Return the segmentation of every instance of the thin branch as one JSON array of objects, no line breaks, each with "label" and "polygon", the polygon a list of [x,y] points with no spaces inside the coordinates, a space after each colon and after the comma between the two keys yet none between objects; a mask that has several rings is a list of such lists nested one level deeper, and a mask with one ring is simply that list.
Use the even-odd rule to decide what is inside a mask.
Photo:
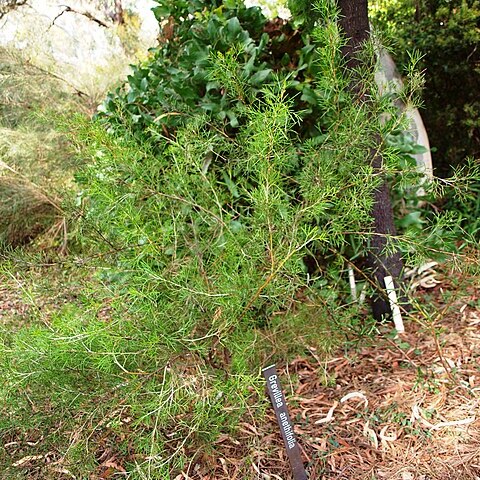
[{"label": "thin branch", "polygon": [[72,8],[70,6],[66,5],[60,5],[65,8],[58,14],[56,15],[51,24],[49,28],[50,28],[55,24],[56,20],[64,14],[67,13],[74,13],[80,15],[81,15],[92,21],[105,28],[109,28],[111,26],[99,19],[93,15],[89,12],[86,11],[82,12]]}]

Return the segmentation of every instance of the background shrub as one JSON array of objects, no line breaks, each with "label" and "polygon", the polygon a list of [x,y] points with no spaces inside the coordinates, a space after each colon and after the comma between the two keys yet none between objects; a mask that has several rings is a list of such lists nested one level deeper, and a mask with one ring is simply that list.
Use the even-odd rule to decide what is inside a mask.
[{"label": "background shrub", "polygon": [[388,37],[394,46],[394,57],[401,70],[409,61],[408,53],[416,49],[424,55],[420,66],[425,70],[425,87],[423,91],[424,107],[422,113],[433,150],[433,162],[436,174],[442,176],[451,175],[452,167],[461,165],[467,156],[480,157],[480,122],[478,113],[480,109],[478,90],[480,83],[480,50],[478,46],[480,39],[480,5],[478,0],[397,0],[393,1],[377,0],[373,3],[372,11],[374,22]]}]

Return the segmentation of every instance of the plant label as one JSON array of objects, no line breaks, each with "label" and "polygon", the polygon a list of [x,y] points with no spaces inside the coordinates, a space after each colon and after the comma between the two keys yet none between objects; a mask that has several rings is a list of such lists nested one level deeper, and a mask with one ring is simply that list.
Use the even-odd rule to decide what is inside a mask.
[{"label": "plant label", "polygon": [[307,480],[308,478],[302,462],[299,446],[297,442],[291,421],[288,412],[285,397],[282,391],[279,378],[276,370],[276,366],[272,365],[262,370],[263,375],[266,381],[268,393],[272,403],[280,429],[295,480]]}]

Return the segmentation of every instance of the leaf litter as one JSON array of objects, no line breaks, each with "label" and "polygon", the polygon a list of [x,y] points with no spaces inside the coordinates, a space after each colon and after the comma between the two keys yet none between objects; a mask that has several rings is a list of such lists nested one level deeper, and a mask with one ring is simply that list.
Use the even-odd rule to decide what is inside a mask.
[{"label": "leaf litter", "polygon": [[[278,367],[287,398],[292,419],[310,480],[376,479],[403,480],[480,480],[480,296],[476,290],[468,289],[452,305],[448,313],[439,319],[436,325],[438,338],[433,338],[431,330],[414,321],[407,321],[407,331],[398,338],[392,338],[390,326],[375,337],[323,361],[312,347],[306,348],[306,354]],[[292,476],[273,410],[269,407],[262,418],[253,408],[245,416],[234,434],[221,434],[208,452],[185,452],[191,460],[182,472],[176,472],[171,479],[212,480],[291,480]],[[13,440],[8,446],[17,469],[27,471],[31,478],[77,478],[64,464],[59,454],[30,455]],[[112,439],[98,438],[98,469],[89,479],[127,478],[126,465],[132,458],[123,458],[112,446]],[[439,312],[444,306],[442,285],[428,289]],[[128,436],[129,417],[125,417],[123,436]]]},{"label": "leaf litter", "polygon": [[[443,358],[439,358],[439,349],[430,329],[422,328],[419,322],[408,321],[407,333],[393,339],[389,330],[385,330],[369,344],[324,362],[309,348],[311,355],[300,357],[278,369],[285,385],[291,385],[291,391],[287,390],[287,401],[309,477],[316,480],[378,479],[401,480],[480,480],[480,324],[479,293],[473,288],[454,302],[450,311],[437,322],[438,340]],[[195,469],[184,471],[181,478],[200,480],[215,479],[293,479],[272,408],[268,409],[264,420],[246,419],[234,437],[223,436],[214,453]],[[428,288],[440,312],[444,305],[442,285]]]}]

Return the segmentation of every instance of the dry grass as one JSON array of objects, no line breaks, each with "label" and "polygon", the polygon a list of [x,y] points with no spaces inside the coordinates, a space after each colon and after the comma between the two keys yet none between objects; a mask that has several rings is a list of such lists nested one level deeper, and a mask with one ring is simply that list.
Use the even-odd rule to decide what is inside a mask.
[{"label": "dry grass", "polygon": [[29,63],[20,53],[0,48],[0,245],[11,247],[18,247],[29,243],[40,235],[44,235],[45,245],[50,246],[61,237],[60,250],[65,249],[66,222],[57,196],[63,197],[65,192],[72,189],[75,158],[70,147],[63,134],[57,131],[54,119],[59,115],[71,110],[84,111],[81,101],[69,92],[65,85],[54,77]]},{"label": "dry grass", "polygon": [[0,177],[0,241],[4,246],[15,247],[25,245],[40,235],[49,231],[53,234],[57,231],[61,231],[64,219],[61,209],[56,202],[34,185],[26,180],[13,176],[8,175]]}]

